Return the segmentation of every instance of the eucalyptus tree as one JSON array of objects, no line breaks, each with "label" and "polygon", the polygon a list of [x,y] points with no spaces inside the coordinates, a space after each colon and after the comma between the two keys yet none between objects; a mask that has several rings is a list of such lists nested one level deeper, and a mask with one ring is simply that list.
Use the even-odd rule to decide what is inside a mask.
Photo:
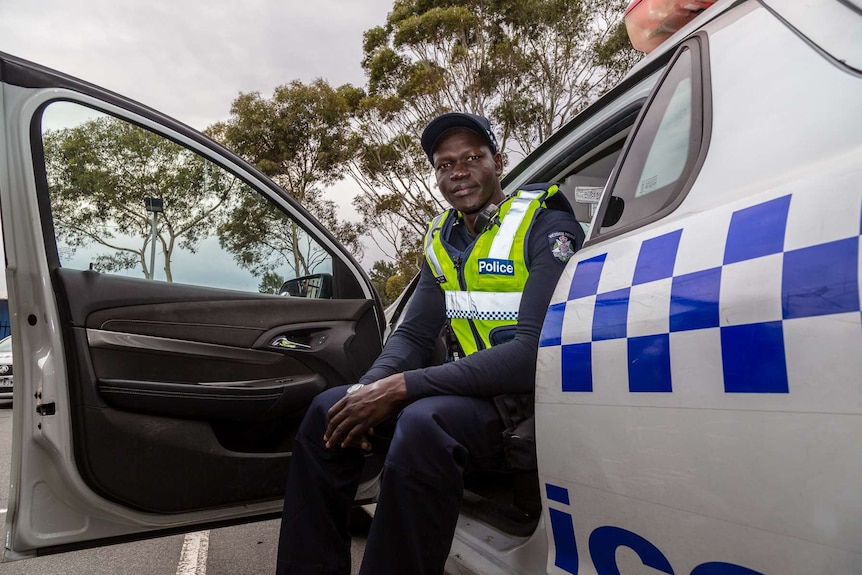
[{"label": "eucalyptus tree", "polygon": [[412,253],[405,247],[418,243],[427,221],[446,207],[434,186],[428,162],[418,143],[421,130],[434,116],[447,111],[468,111],[492,118],[504,155],[523,156],[616,83],[639,56],[630,48],[621,19],[626,0],[396,0],[384,24],[365,32],[362,64],[368,78],[367,95],[356,107],[357,153],[350,169],[363,194],[353,202],[368,223],[385,224],[379,236],[399,253]]},{"label": "eucalyptus tree", "polygon": [[[58,242],[70,248],[91,247],[101,251],[93,255],[90,266],[97,271],[118,271],[140,268],[145,278],[153,278],[155,270],[150,268],[149,261],[153,240],[160,244],[166,281],[173,281],[172,258],[177,246],[194,253],[201,243],[214,229],[225,208],[237,190],[239,181],[187,149],[155,133],[116,118],[103,116],[74,127],[48,131],[42,136],[52,213]],[[152,215],[143,208],[147,197],[162,198],[164,211],[160,215],[155,237],[152,232]]]},{"label": "eucalyptus tree", "polygon": [[[325,195],[326,188],[346,175],[345,163],[352,157],[354,144],[351,129],[351,110],[363,93],[349,85],[334,88],[319,78],[309,84],[296,81],[276,87],[271,97],[265,97],[257,92],[240,94],[232,103],[230,119],[209,128],[210,133],[270,177],[323,224],[343,244],[357,254],[361,253],[361,225],[339,219],[337,204]],[[313,273],[327,258],[326,252],[295,222],[286,218],[276,207],[249,194],[244,197],[228,219],[219,225],[218,232],[222,245],[233,253],[239,263],[260,277],[287,262],[298,276]]]}]

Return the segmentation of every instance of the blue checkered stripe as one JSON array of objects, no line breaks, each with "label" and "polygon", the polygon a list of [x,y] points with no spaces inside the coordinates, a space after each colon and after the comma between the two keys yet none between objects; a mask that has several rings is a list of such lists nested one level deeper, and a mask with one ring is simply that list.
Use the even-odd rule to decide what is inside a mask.
[{"label": "blue checkered stripe", "polygon": [[[678,229],[642,241],[635,262],[632,278],[627,287],[601,292],[602,274],[609,274],[608,252],[577,262],[569,288],[568,301],[550,305],[540,339],[540,347],[561,346],[561,379],[563,392],[593,392],[595,347],[614,340],[625,341],[626,356],[612,359],[627,362],[629,392],[673,392],[671,361],[674,341],[682,341],[680,335],[708,330],[721,332],[712,340],[720,344],[720,361],[725,393],[789,393],[784,323],[796,319],[850,313],[851,320],[862,325],[860,306],[860,236],[862,232],[862,213],[857,211],[847,237],[785,251],[785,239],[792,194],[731,212],[724,245],[723,260],[719,266],[674,274],[682,234],[698,234],[698,229]],[[694,346],[675,353],[690,353]],[[653,297],[656,292],[670,297]]]},{"label": "blue checkered stripe", "polygon": [[447,309],[446,316],[450,319],[469,319],[495,321],[518,321],[518,311],[489,311],[467,310],[457,310]]}]

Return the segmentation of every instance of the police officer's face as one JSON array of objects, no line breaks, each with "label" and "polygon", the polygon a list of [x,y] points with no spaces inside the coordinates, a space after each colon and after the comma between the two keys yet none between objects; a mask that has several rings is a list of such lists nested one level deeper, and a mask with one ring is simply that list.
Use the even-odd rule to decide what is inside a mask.
[{"label": "police officer's face", "polygon": [[498,175],[502,172],[502,157],[499,153],[493,154],[482,137],[468,129],[457,128],[445,132],[436,145],[433,155],[436,180],[445,199],[457,210],[466,216],[477,214],[489,202],[499,203],[504,199]]}]

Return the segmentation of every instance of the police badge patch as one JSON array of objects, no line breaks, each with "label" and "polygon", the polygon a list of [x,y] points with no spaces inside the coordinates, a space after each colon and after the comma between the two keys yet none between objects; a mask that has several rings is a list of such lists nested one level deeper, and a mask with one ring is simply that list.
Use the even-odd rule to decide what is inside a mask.
[{"label": "police badge patch", "polygon": [[548,237],[551,250],[555,258],[564,263],[568,262],[571,257],[575,254],[576,238],[568,232],[559,231],[551,233]]}]

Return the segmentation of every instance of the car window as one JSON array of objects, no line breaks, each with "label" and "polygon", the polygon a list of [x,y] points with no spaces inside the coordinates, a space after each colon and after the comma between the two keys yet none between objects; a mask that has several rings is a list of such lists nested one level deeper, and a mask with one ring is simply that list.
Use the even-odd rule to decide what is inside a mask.
[{"label": "car window", "polygon": [[[332,277],[332,256],[281,209],[231,172],[171,140],[129,122],[71,102],[53,102],[45,108],[42,118],[42,142],[50,205],[59,260],[62,267],[210,287],[288,295],[285,284],[299,278],[310,278],[304,285]],[[332,297],[331,289],[305,289],[301,297]]]},{"label": "car window", "polygon": [[703,136],[703,110],[695,48],[697,43],[692,41],[678,52],[667,73],[635,128],[626,149],[617,175],[611,183],[609,198],[603,204],[602,225],[598,235],[604,236],[634,228],[654,220],[672,209],[679,201],[699,153]]},{"label": "car window", "polygon": [[[675,183],[680,177],[690,150],[689,139],[691,128],[691,78],[683,77],[676,83],[651,145],[648,149],[648,153],[635,188],[635,198],[640,198]],[[681,60],[690,60],[690,54],[687,50],[682,56]]]}]

